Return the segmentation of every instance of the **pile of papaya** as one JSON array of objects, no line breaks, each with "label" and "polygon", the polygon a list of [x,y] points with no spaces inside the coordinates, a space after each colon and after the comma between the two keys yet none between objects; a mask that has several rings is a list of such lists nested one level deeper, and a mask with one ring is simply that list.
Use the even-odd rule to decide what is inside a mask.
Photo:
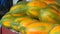
[{"label": "pile of papaya", "polygon": [[29,1],[23,1],[19,2],[15,5],[11,7],[10,11],[3,16],[0,22],[1,22],[2,26],[6,27],[7,28],[12,29],[23,34],[60,34],[60,1],[59,3],[60,0],[30,0],[32,1],[27,2]]}]

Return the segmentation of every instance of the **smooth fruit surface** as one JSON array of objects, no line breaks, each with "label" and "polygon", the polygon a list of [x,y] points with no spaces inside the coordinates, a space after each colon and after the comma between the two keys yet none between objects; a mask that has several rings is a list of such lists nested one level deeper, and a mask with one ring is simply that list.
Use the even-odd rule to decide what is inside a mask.
[{"label": "smooth fruit surface", "polygon": [[48,34],[48,32],[51,28],[52,24],[44,23],[40,23],[42,22],[38,23],[34,23],[29,25],[26,30],[26,34]]}]

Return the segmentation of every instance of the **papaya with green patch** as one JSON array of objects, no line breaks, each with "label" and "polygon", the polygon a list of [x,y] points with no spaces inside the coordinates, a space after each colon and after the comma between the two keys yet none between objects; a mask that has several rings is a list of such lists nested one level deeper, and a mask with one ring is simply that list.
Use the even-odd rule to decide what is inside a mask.
[{"label": "papaya with green patch", "polygon": [[20,2],[15,5],[11,7],[10,12],[12,14],[16,14],[23,13],[23,15],[26,11],[25,10],[26,8],[25,7],[27,3],[28,2]]},{"label": "papaya with green patch", "polygon": [[13,20],[15,18],[8,13],[6,15],[2,17],[1,22],[3,27],[4,26],[10,28]]},{"label": "papaya with green patch", "polygon": [[43,22],[35,22],[37,23],[33,23],[27,26],[26,31],[25,29],[26,33],[24,34],[48,34],[49,30],[54,26],[52,24]]},{"label": "papaya with green patch", "polygon": [[31,1],[33,2],[29,2],[27,5],[27,11],[26,12],[28,16],[34,17],[38,17],[39,12],[41,8],[44,8],[48,5],[46,3],[37,1]]},{"label": "papaya with green patch", "polygon": [[60,24],[60,13],[52,8],[48,7],[46,8],[44,8],[40,10],[39,17],[40,21],[44,22],[48,22],[56,24],[56,23]]}]

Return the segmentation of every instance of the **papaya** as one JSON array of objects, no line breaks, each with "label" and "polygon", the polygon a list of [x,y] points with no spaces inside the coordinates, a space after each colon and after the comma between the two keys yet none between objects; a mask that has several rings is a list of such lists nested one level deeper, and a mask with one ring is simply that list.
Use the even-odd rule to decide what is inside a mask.
[{"label": "papaya", "polygon": [[20,23],[20,32],[23,34],[25,34],[26,30],[25,32],[27,26],[33,23],[34,23],[39,21],[35,20],[27,19],[29,20],[25,20]]},{"label": "papaya", "polygon": [[52,8],[50,7],[46,7],[48,8],[44,8],[40,10],[39,17],[40,21],[44,22],[48,22],[56,24],[56,23],[60,24],[60,18],[59,20],[60,16],[60,13]]},{"label": "papaya", "polygon": [[26,16],[22,16],[18,17],[14,17],[16,18],[12,21],[12,29],[17,30],[15,31],[19,31],[21,28],[24,29],[21,27],[24,27],[35,21],[36,21],[38,20],[33,20],[30,18]]},{"label": "papaya", "polygon": [[13,18],[14,20],[13,16],[10,15],[10,13],[8,13],[4,15],[1,20],[2,26],[4,26],[8,28],[11,28],[11,25]]},{"label": "papaya", "polygon": [[28,19],[26,16],[21,15],[21,16],[16,17],[18,16],[14,16],[14,18],[12,22],[12,26],[11,24],[12,29],[17,30],[15,31],[19,31],[20,27],[21,20],[22,21]]},{"label": "papaya", "polygon": [[[60,5],[59,2],[60,4],[59,0],[34,0],[26,1],[28,0],[24,0],[22,1],[21,1],[14,5],[10,8],[9,12],[8,12],[4,15],[0,21],[0,24],[4,27],[9,28],[7,29],[11,29],[15,31],[19,32],[23,34],[60,34],[60,11],[59,13],[60,9]],[[56,24],[57,24],[57,25],[56,26]]]},{"label": "papaya", "polygon": [[27,11],[26,12],[28,16],[34,17],[38,17],[39,11],[41,8],[44,8],[48,5],[46,3],[37,1],[31,1],[33,2],[29,2],[27,5]]},{"label": "papaya", "polygon": [[48,34],[49,30],[51,29],[53,25],[49,23],[39,22],[40,23],[37,22],[35,23],[31,23],[33,24],[28,25],[25,31],[26,31],[26,34]]},{"label": "papaya", "polygon": [[10,12],[12,14],[18,14],[23,13],[23,15],[26,11],[25,10],[26,8],[25,7],[27,3],[28,2],[24,2],[22,1],[20,2],[15,5],[11,7]]}]

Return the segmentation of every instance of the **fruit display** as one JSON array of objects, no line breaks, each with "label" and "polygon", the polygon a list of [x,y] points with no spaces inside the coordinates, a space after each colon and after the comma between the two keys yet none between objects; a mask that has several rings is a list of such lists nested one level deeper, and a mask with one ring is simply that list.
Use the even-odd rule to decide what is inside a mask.
[{"label": "fruit display", "polygon": [[26,1],[22,1],[17,3],[16,5],[12,6],[9,12],[4,15],[0,21],[0,22],[2,25],[3,26],[7,28],[12,29],[16,31],[21,33],[22,34],[60,34],[60,6],[59,2],[60,0],[31,0],[30,2]]}]

